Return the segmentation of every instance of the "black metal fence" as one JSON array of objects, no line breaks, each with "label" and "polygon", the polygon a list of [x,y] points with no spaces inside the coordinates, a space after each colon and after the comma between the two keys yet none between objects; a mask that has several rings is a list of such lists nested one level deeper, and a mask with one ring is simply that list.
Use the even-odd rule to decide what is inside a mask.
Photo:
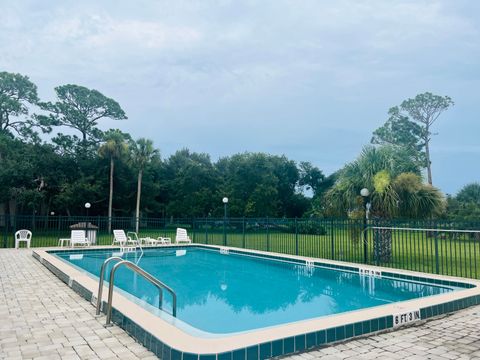
[{"label": "black metal fence", "polygon": [[[465,223],[442,221],[399,221],[369,220],[367,224],[362,220],[340,219],[314,219],[230,218],[226,219],[200,218],[142,218],[139,222],[139,237],[171,237],[173,241],[177,227],[185,228],[195,243],[220,245],[298,255],[359,263],[364,263],[417,271],[474,278],[480,278],[480,223]],[[116,217],[110,219],[106,217],[20,216],[0,216],[0,244],[4,247],[15,247],[14,232],[20,229],[30,229],[33,234],[31,247],[57,246],[59,238],[69,238],[71,227],[75,226],[96,232],[96,245],[111,245],[113,238],[108,229],[123,229],[127,231],[134,231],[137,219],[130,217]]]}]

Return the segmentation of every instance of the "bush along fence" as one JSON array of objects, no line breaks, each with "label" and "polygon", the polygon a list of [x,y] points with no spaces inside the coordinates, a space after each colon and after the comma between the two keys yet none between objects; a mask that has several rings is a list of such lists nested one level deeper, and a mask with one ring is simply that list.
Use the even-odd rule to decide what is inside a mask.
[{"label": "bush along fence", "polygon": [[[233,218],[142,218],[139,222],[139,237],[170,237],[174,241],[177,226],[185,228],[195,243],[228,246],[343,261],[376,265],[432,273],[480,279],[480,223],[465,223],[445,221],[402,221],[337,219]],[[2,216],[0,220],[0,245],[4,247],[14,247],[14,232],[20,229],[30,229],[33,234],[31,247],[45,247],[58,246],[58,238],[68,238],[72,228],[86,229],[90,234],[94,233],[93,241],[98,245],[111,245],[113,238],[108,229],[123,229],[127,232],[135,229],[136,219],[131,217],[101,217],[25,216]]]}]

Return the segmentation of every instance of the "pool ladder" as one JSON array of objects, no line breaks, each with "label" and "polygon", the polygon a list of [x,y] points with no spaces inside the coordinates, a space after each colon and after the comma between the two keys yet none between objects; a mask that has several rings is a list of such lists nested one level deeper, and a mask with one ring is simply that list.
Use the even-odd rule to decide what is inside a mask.
[{"label": "pool ladder", "polygon": [[112,316],[112,311],[113,291],[115,274],[117,269],[122,266],[125,266],[143,277],[155,286],[156,286],[159,291],[159,302],[158,306],[161,310],[163,301],[163,288],[172,295],[172,313],[173,317],[176,317],[177,309],[177,298],[175,292],[168,286],[147,272],[131,261],[125,260],[120,257],[115,256],[107,259],[103,262],[100,272],[100,276],[96,308],[96,316],[100,315],[101,311],[103,288],[105,272],[107,264],[113,261],[119,261],[113,267],[110,273],[109,279],[108,296],[106,315],[106,326],[110,325]]}]

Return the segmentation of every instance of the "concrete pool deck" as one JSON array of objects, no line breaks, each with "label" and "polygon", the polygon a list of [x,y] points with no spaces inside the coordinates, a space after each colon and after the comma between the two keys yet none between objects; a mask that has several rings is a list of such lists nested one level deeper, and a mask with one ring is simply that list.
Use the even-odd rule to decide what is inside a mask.
[{"label": "concrete pool deck", "polygon": [[[107,328],[103,326],[104,318],[94,318],[94,307],[69,288],[45,267],[33,258],[30,250],[0,249],[0,359],[155,359],[154,354],[148,351],[117,326]],[[321,358],[326,359],[399,359],[403,358],[422,359],[480,359],[480,307],[476,306],[423,324],[389,333],[358,339],[293,356],[290,358],[305,359]]]}]

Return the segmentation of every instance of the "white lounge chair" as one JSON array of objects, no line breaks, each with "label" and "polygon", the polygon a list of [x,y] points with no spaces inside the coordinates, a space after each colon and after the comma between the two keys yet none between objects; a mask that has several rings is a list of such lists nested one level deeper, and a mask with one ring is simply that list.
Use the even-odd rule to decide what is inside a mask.
[{"label": "white lounge chair", "polygon": [[156,245],[157,242],[158,241],[149,237],[145,237],[139,238],[137,233],[135,232],[127,232],[127,236],[128,240],[127,241],[133,245],[139,244],[140,245]]},{"label": "white lounge chair", "polygon": [[117,244],[120,246],[136,246],[138,245],[138,241],[137,239],[133,239],[129,236],[126,235],[124,230],[113,230],[114,238],[112,244],[113,245]]},{"label": "white lounge chair", "polygon": [[141,244],[147,246],[155,246],[159,244],[158,240],[148,237],[143,237],[139,239]]},{"label": "white lounge chair", "polygon": [[127,242],[131,243],[132,245],[140,243],[140,241],[136,232],[127,232]]},{"label": "white lounge chair", "polygon": [[187,230],[182,228],[177,228],[176,234],[176,238],[175,240],[177,244],[180,243],[191,243],[192,241],[189,237],[187,233]]},{"label": "white lounge chair", "polygon": [[71,230],[70,246],[73,247],[77,245],[85,246],[89,246],[91,245],[90,241],[86,236],[86,234],[85,230]]},{"label": "white lounge chair", "polygon": [[15,234],[15,248],[18,249],[20,244],[20,242],[26,242],[27,249],[28,248],[30,248],[31,240],[32,236],[32,232],[28,230],[22,229],[23,230],[18,230]]},{"label": "white lounge chair", "polygon": [[171,244],[171,239],[166,237],[161,237],[161,236],[156,239],[149,237],[145,237],[139,238],[139,242],[143,245],[150,246],[155,246]]},{"label": "white lounge chair", "polygon": [[167,237],[161,237],[161,236],[157,238],[157,240],[160,244],[165,245],[170,245],[171,243],[171,238]]}]

